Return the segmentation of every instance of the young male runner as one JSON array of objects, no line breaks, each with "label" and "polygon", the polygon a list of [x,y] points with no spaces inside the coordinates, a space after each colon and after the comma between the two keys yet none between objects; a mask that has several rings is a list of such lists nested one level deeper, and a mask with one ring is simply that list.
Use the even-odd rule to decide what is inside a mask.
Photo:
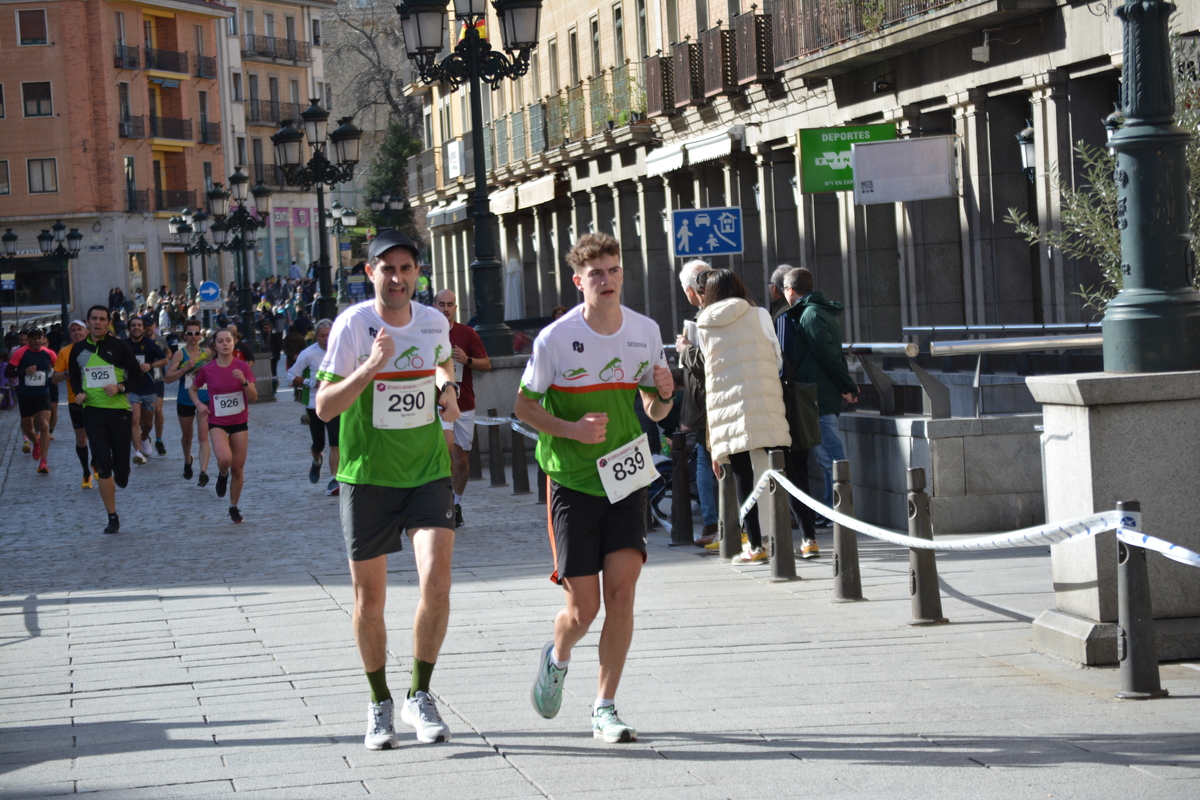
[{"label": "young male runner", "polygon": [[311,484],[319,483],[324,451],[327,437],[330,450],[329,462],[331,478],[326,488],[327,495],[338,495],[340,491],[336,476],[339,463],[339,421],[337,417],[327,422],[322,421],[315,412],[318,381],[317,375],[327,352],[327,346],[333,322],[325,318],[317,322],[315,330],[315,343],[301,352],[287,372],[287,376],[293,387],[301,390],[302,399],[308,411],[308,422],[312,442],[311,446],[312,462],[308,475]]},{"label": "young male runner", "polygon": [[464,523],[461,506],[463,496],[470,473],[469,452],[473,447],[475,410],[476,406],[473,385],[473,371],[487,372],[492,369],[491,361],[480,338],[472,327],[455,322],[457,306],[455,293],[444,289],[435,296],[435,305],[450,323],[450,338],[456,378],[460,386],[459,408],[461,413],[455,422],[444,421],[442,426],[451,455],[453,472],[455,527],[462,527]]},{"label": "young male runner", "polygon": [[44,475],[50,474],[47,463],[51,429],[51,381],[56,353],[45,346],[45,338],[41,329],[34,327],[27,332],[27,345],[13,350],[6,371],[7,377],[20,380],[16,390],[22,430],[27,440],[32,441],[32,457],[38,462],[37,473]]},{"label": "young male runner", "polygon": [[415,728],[418,742],[450,741],[451,735],[429,692],[430,678],[447,629],[454,535],[450,460],[437,416],[453,421],[459,416],[446,319],[434,309],[412,302],[418,274],[418,245],[404,234],[389,229],[375,238],[369,248],[367,274],[376,289],[376,298],[354,305],[337,317],[330,334],[327,353],[318,373],[317,415],[326,422],[340,416],[340,510],[355,598],[352,621],[358,648],[371,690],[365,746],[374,750],[399,746],[393,723],[393,704],[385,677],[387,634],[383,615],[387,584],[387,554],[401,550],[405,530],[412,541],[421,590],[413,630],[414,654],[411,688],[401,710],[401,720]]},{"label": "young male runner", "polygon": [[551,579],[565,587],[566,606],[554,618],[554,640],[543,647],[531,698],[536,712],[552,719],[560,709],[562,686],[573,646],[586,634],[603,601],[606,615],[599,644],[600,670],[592,718],[593,737],[612,743],[636,741],[638,732],[618,718],[614,701],[633,632],[634,592],[646,554],[647,485],[657,477],[647,441],[632,406],[639,393],[648,418],[661,421],[671,408],[675,385],[666,364],[658,323],[619,305],[623,279],[619,242],[605,233],[583,235],[566,257],[584,301],[542,331],[536,339],[515,402],[515,414],[540,432],[536,455],[550,482],[551,545],[556,569]]},{"label": "young male runner", "polygon": [[[168,452],[162,440],[164,421],[163,407],[165,400],[166,383],[165,366],[152,369],[155,382],[156,403],[154,415],[155,451],[161,456],[165,456]],[[158,321],[153,313],[148,313],[144,319],[146,330],[145,336],[156,344],[169,360],[175,350],[161,333]]]},{"label": "young male runner", "polygon": [[130,452],[132,445],[132,418],[127,393],[140,387],[143,377],[140,364],[127,344],[110,333],[109,310],[97,304],[87,311],[88,337],[74,344],[68,372],[69,387],[73,401],[82,405],[85,431],[92,450],[92,460],[99,476],[100,492],[108,517],[105,534],[118,534],[120,525],[115,502],[115,488],[127,486],[130,470]]},{"label": "young male runner", "polygon": [[154,452],[149,438],[158,404],[158,397],[156,389],[156,374],[161,374],[161,368],[167,365],[169,358],[154,340],[147,335],[143,318],[135,315],[129,319],[127,343],[134,354],[143,375],[142,381],[129,395],[132,417],[132,434],[135,445],[133,461],[139,464],[147,463]]},{"label": "young male runner", "polygon": [[[75,437],[75,450],[83,472],[81,489],[93,489],[93,469],[89,466],[88,443],[84,426],[82,409],[69,395],[67,406]],[[58,384],[66,380],[70,359],[74,344],[87,337],[87,325],[79,320],[73,320],[68,327],[70,342],[59,350],[54,366],[53,383]]]}]

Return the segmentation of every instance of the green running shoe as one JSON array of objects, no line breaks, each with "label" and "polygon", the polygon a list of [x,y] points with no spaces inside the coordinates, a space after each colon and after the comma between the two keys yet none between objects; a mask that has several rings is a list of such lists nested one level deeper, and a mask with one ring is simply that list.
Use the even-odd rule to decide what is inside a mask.
[{"label": "green running shoe", "polygon": [[560,710],[562,697],[562,683],[569,668],[564,667],[560,669],[554,666],[552,655],[554,643],[550,641],[542,650],[537,677],[531,691],[531,701],[536,712],[545,719],[553,719]]},{"label": "green running shoe", "polygon": [[638,738],[637,731],[620,720],[614,706],[601,706],[592,716],[592,725],[594,738],[603,740],[608,743],[623,743],[636,742]]}]

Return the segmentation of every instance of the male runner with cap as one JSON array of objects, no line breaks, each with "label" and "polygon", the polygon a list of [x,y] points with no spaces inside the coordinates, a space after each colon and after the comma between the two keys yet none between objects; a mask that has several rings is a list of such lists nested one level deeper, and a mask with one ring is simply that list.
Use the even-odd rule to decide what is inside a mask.
[{"label": "male runner with cap", "polygon": [[324,423],[315,412],[317,392],[316,388],[320,382],[317,375],[326,354],[328,341],[333,322],[327,319],[321,319],[315,325],[315,343],[300,353],[293,365],[287,371],[287,376],[293,387],[301,389],[301,397],[308,411],[307,416],[312,442],[311,446],[312,462],[308,475],[311,484],[319,483],[325,445],[328,437],[330,452],[329,462],[331,477],[326,489],[328,495],[335,496],[340,493],[336,476],[339,463],[339,417]]},{"label": "male runner with cap", "polygon": [[132,434],[135,444],[134,463],[145,465],[153,454],[150,438],[157,404],[156,380],[155,376],[169,361],[168,357],[151,337],[147,336],[143,318],[135,315],[129,319],[127,343],[133,352],[143,374],[143,381],[129,395],[132,417]]},{"label": "male runner with cap", "polygon": [[337,317],[330,334],[326,356],[318,373],[317,415],[326,422],[340,416],[340,511],[354,593],[353,627],[358,648],[371,690],[365,746],[374,750],[399,746],[393,723],[393,703],[385,678],[387,632],[384,619],[388,554],[401,550],[406,530],[412,542],[419,581],[420,598],[414,618],[412,684],[400,718],[415,729],[418,742],[450,741],[451,735],[429,691],[430,680],[447,628],[454,538],[451,467],[438,419],[453,421],[458,417],[457,386],[453,380],[448,323],[437,310],[412,302],[418,274],[419,246],[405,234],[387,229],[373,240],[369,248],[367,274],[376,289],[376,298],[353,305]]},{"label": "male runner with cap", "polygon": [[[75,437],[75,450],[83,471],[81,489],[89,489],[93,487],[93,469],[89,466],[88,443],[84,426],[82,408],[69,397],[67,406]],[[53,383],[59,384],[66,380],[73,345],[87,337],[87,325],[79,320],[73,320],[68,327],[70,342],[59,350],[54,366]]]},{"label": "male runner with cap", "polygon": [[450,451],[453,471],[455,527],[462,527],[464,523],[461,506],[463,496],[470,473],[469,453],[473,445],[476,402],[473,387],[473,371],[487,372],[492,369],[491,361],[480,338],[474,329],[455,321],[457,307],[455,294],[449,290],[443,290],[435,296],[435,306],[445,315],[451,326],[449,332],[456,379],[460,388],[459,404],[460,416],[453,422],[443,421],[442,425],[448,447]]},{"label": "male runner with cap", "polygon": [[130,470],[130,452],[132,445],[132,418],[127,393],[140,387],[143,377],[141,366],[127,344],[110,333],[110,312],[102,304],[89,307],[87,319],[89,336],[73,345],[68,371],[70,392],[74,401],[82,405],[85,430],[92,449],[92,458],[99,476],[100,492],[109,519],[105,534],[119,533],[120,524],[116,510],[115,487],[127,487]]},{"label": "male runner with cap", "polygon": [[32,441],[32,457],[38,462],[37,473],[49,475],[47,461],[50,438],[51,398],[50,387],[56,353],[45,346],[45,338],[41,329],[34,327],[27,332],[26,346],[15,348],[5,369],[7,377],[20,380],[16,389],[22,430],[27,440]]},{"label": "male runner with cap", "polygon": [[673,406],[674,382],[667,367],[658,323],[619,304],[623,278],[618,241],[605,233],[583,235],[566,257],[584,301],[547,327],[537,336],[516,397],[515,415],[540,432],[536,455],[550,482],[548,511],[552,554],[556,569],[550,579],[564,586],[566,603],[554,620],[554,640],[543,647],[531,696],[536,713],[551,719],[560,711],[562,686],[573,646],[586,634],[603,601],[606,614],[600,639],[598,690],[591,717],[594,737],[610,743],[637,741],[637,731],[618,718],[614,700],[632,636],[635,587],[646,555],[647,486],[658,476],[646,438],[633,408],[639,398],[649,419],[662,420]]}]

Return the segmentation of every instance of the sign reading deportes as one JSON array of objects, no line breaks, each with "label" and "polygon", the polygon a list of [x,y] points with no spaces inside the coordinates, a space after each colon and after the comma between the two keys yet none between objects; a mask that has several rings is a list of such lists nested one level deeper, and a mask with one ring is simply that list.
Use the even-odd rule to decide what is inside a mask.
[{"label": "sign reading deportes", "polygon": [[853,144],[896,139],[896,128],[893,123],[832,128],[802,129],[798,132],[802,172],[801,192],[814,193],[834,191],[851,191],[854,187],[854,179],[850,156]]}]

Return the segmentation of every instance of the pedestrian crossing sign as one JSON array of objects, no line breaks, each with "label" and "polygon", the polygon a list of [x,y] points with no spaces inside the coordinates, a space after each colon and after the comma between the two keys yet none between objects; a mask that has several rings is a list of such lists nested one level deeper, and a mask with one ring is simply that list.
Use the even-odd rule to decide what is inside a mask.
[{"label": "pedestrian crossing sign", "polygon": [[672,212],[672,238],[674,256],[680,258],[689,258],[739,254],[743,252],[742,209],[734,207],[696,209],[677,209]]}]

